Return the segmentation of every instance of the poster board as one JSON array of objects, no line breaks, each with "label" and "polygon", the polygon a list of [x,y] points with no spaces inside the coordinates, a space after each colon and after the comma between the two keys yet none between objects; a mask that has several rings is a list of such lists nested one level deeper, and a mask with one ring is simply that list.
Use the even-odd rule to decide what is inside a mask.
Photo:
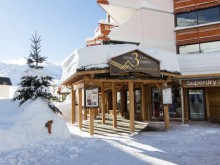
[{"label": "poster board", "polygon": [[84,89],[84,104],[85,108],[99,108],[99,88],[97,87],[88,87]]},{"label": "poster board", "polygon": [[169,86],[165,87],[162,89],[163,104],[166,105],[172,104],[172,88]]}]

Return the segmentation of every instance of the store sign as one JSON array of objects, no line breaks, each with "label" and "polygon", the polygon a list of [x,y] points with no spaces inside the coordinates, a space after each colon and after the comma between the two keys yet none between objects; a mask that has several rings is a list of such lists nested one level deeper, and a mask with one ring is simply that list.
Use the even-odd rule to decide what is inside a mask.
[{"label": "store sign", "polygon": [[130,52],[116,57],[111,59],[110,64],[110,74],[113,75],[119,75],[125,73],[134,72],[145,73],[150,75],[154,77],[159,77],[160,75],[160,64],[157,60],[152,58],[137,50]]},{"label": "store sign", "polygon": [[187,88],[190,87],[211,87],[220,86],[220,79],[204,79],[202,80],[187,80],[183,81],[183,87]]},{"label": "store sign", "polygon": [[170,87],[166,87],[162,89],[163,103],[163,104],[167,105],[168,104],[172,104],[172,88]]},{"label": "store sign", "polygon": [[99,106],[99,92],[98,87],[87,87],[89,88],[85,88],[84,94],[85,108],[98,108]]}]

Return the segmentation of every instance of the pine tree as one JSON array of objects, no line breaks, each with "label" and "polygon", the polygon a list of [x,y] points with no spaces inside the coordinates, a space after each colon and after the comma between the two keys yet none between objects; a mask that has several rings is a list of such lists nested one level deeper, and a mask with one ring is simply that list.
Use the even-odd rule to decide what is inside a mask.
[{"label": "pine tree", "polygon": [[29,68],[23,74],[21,78],[21,82],[17,85],[21,86],[17,89],[16,94],[16,96],[12,99],[13,101],[18,100],[19,100],[19,104],[20,106],[25,102],[30,99],[34,100],[39,97],[43,98],[47,103],[50,108],[56,113],[58,112],[62,114],[59,110],[59,109],[55,107],[51,101],[53,96],[52,95],[49,88],[53,79],[52,77],[46,74],[43,68],[44,68],[42,64],[46,61],[46,57],[40,55],[41,49],[41,43],[40,45],[41,40],[41,36],[38,37],[36,31],[34,36],[33,34],[31,39],[30,39],[32,43],[31,45],[31,49],[29,57],[25,59],[27,59],[27,64]]}]

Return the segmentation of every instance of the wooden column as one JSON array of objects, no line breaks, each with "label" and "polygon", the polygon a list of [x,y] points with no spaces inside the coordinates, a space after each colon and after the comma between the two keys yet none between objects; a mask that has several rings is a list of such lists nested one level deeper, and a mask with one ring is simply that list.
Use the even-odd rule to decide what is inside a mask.
[{"label": "wooden column", "polygon": [[73,85],[71,89],[72,89],[72,124],[76,123],[75,122],[75,110],[76,106],[75,99],[75,90],[73,89]]},{"label": "wooden column", "polygon": [[107,91],[106,94],[106,102],[107,112],[109,115],[110,106],[109,99],[110,101],[109,96],[109,91]]},{"label": "wooden column", "polygon": [[88,108],[87,110],[84,106],[84,120],[87,120],[87,114]]},{"label": "wooden column", "polygon": [[169,109],[168,105],[164,105],[164,116],[165,126],[165,130],[168,130],[169,128]]},{"label": "wooden column", "polygon": [[205,88],[205,96],[206,106],[207,116],[207,120],[210,121],[210,109],[209,106],[210,108],[209,103],[209,92],[208,88]]},{"label": "wooden column", "polygon": [[126,97],[125,99],[125,92],[123,89],[121,92],[121,96],[120,94],[121,98],[120,97],[121,102],[120,107],[121,111],[121,115],[124,116],[125,106],[126,99],[125,101]]},{"label": "wooden column", "polygon": [[133,81],[129,82],[129,107],[130,121],[130,130],[131,132],[135,132],[134,116],[134,91],[133,87],[134,89],[133,84],[133,82],[131,82]]},{"label": "wooden column", "polygon": [[101,83],[101,104],[102,118],[102,124],[105,124],[105,110],[106,112],[105,107],[105,94],[104,87],[104,83]]},{"label": "wooden column", "polygon": [[116,87],[116,83],[114,82],[112,82],[112,95],[113,109],[113,128],[117,128],[117,98]]},{"label": "wooden column", "polygon": [[182,124],[185,124],[185,116],[184,103],[184,96],[183,87],[181,87],[181,101],[182,115]]},{"label": "wooden column", "polygon": [[89,134],[92,135],[94,134],[94,115],[95,109],[89,109]]},{"label": "wooden column", "polygon": [[78,92],[79,101],[78,106],[79,107],[78,110],[79,110],[78,115],[78,121],[79,125],[78,123],[80,129],[82,129],[82,89],[79,89]]},{"label": "wooden column", "polygon": [[142,109],[142,120],[145,121],[146,121],[146,100],[145,95],[144,84],[141,84],[141,90],[142,100],[141,98],[142,105],[141,103]]}]

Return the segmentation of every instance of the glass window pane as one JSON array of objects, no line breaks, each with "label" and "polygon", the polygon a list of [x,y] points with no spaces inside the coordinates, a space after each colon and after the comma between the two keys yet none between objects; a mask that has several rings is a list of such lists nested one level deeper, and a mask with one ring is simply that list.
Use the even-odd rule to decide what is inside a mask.
[{"label": "glass window pane", "polygon": [[202,90],[193,89],[188,91],[189,99],[189,103],[190,117],[192,120],[195,119],[199,120],[197,119],[204,120],[205,118],[205,113],[204,98],[203,100],[204,96],[203,90]]},{"label": "glass window pane", "polygon": [[176,16],[177,27],[184,27],[188,26],[197,25],[197,15],[195,11],[191,12],[190,12],[178,14]]},{"label": "glass window pane", "polygon": [[220,19],[219,11],[219,7],[214,7],[216,8],[211,8],[203,10],[198,11],[198,24],[203,24],[213,22],[219,21]]},{"label": "glass window pane", "polygon": [[200,51],[199,44],[193,44],[195,45],[191,45],[179,46],[179,52],[180,54],[184,54],[199,53]]},{"label": "glass window pane", "polygon": [[215,42],[202,43],[200,44],[201,52],[208,52],[219,51],[220,49],[220,41],[217,41]]}]

